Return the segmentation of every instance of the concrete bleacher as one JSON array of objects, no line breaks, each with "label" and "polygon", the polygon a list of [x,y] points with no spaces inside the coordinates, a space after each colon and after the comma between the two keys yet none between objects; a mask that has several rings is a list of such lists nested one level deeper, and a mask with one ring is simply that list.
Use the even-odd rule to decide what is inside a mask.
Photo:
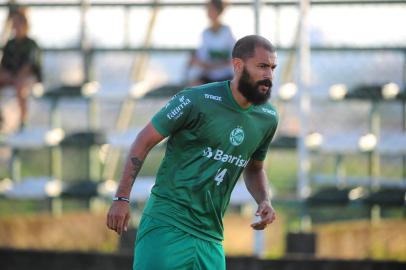
[{"label": "concrete bleacher", "polygon": [[392,134],[387,134],[383,135],[379,138],[379,142],[377,143],[376,150],[380,153],[386,155],[405,155],[406,153],[406,133],[390,133]]},{"label": "concrete bleacher", "polygon": [[136,82],[126,81],[119,82],[115,82],[101,83],[93,82],[92,85],[95,89],[93,97],[96,100],[112,102],[121,102],[128,99],[132,99],[135,100],[144,97],[148,92],[151,88],[151,84],[145,81]]},{"label": "concrete bleacher", "polygon": [[[384,155],[401,155],[406,154],[406,133],[385,133],[380,135],[379,138],[371,133],[365,134],[348,132],[344,134],[339,134],[329,135],[317,134],[319,138],[318,143],[313,143],[309,142],[309,149],[315,152],[326,154],[355,154],[363,152],[374,151]],[[308,139],[315,135],[311,134]]]},{"label": "concrete bleacher", "polygon": [[335,187],[331,185],[314,191],[306,200],[306,204],[310,206],[330,206],[334,205],[339,206],[346,206],[353,203],[370,207],[376,205],[387,207],[406,207],[406,186],[400,187],[386,187],[375,190],[371,190],[363,186],[355,185],[353,186],[349,185],[345,187]]},{"label": "concrete bleacher", "polygon": [[39,149],[45,147],[55,146],[59,144],[65,137],[65,133],[62,129],[58,128],[36,127],[31,127],[33,128],[28,128],[21,131],[17,133],[10,135],[5,138],[4,143],[8,145],[14,149]]},{"label": "concrete bleacher", "polygon": [[[322,204],[326,205],[337,204],[347,204],[353,200],[354,191],[363,191],[362,196],[355,196],[357,200],[361,201],[365,204],[370,204],[396,206],[406,206],[406,180],[403,175],[396,178],[379,174],[379,169],[374,168],[380,166],[379,156],[398,157],[406,157],[406,132],[403,125],[403,131],[393,131],[386,129],[381,132],[379,110],[377,109],[380,103],[399,103],[405,105],[406,90],[401,91],[397,85],[392,83],[383,85],[361,85],[349,91],[343,86],[333,86],[330,90],[331,99],[337,102],[349,102],[353,100],[367,102],[371,104],[368,117],[369,130],[365,133],[347,131],[337,134],[317,133],[309,134],[304,142],[313,155],[318,156],[328,155],[335,157],[335,171],[331,174],[314,172],[310,179],[314,188],[312,193],[307,200],[310,204]],[[367,169],[368,175],[346,175],[343,161],[347,156],[362,155],[368,158]],[[406,121],[403,115],[402,122]]]},{"label": "concrete bleacher", "polygon": [[[83,140],[74,138],[94,133],[95,137],[104,138],[97,143],[93,140],[86,145],[96,144],[100,145],[105,143],[113,148],[121,151],[128,150],[141,128],[133,127],[117,130],[95,130],[93,125],[86,131],[65,132],[61,129],[30,128],[21,133],[15,134],[6,138],[5,143],[16,149],[35,149],[63,145],[84,147]],[[153,97],[152,92],[148,92],[150,84],[141,82],[135,83],[127,82],[111,84],[92,82],[79,86],[61,86],[37,96],[50,101],[56,111],[60,100],[74,98],[85,99],[88,103],[109,102],[122,102],[126,100],[134,102],[146,94]],[[391,133],[382,135],[366,149],[361,148],[361,139],[373,139],[373,134],[351,133],[344,134],[319,134],[319,141],[308,146],[312,152],[318,154],[340,155],[344,156],[374,151],[384,155],[406,155],[406,135],[402,133],[396,134]],[[364,177],[350,176],[343,177],[335,175],[329,175],[315,174],[312,179],[313,183],[337,185],[337,183],[353,186],[367,186],[372,184],[369,176]],[[104,179],[80,179],[76,185],[80,187],[86,187],[88,197],[98,194],[99,184],[91,181],[104,183]],[[244,187],[237,184],[235,191],[237,195],[233,195],[232,202],[246,203],[252,199]],[[403,187],[406,181],[399,179],[388,179],[381,177],[372,180],[386,187]],[[296,148],[296,138],[282,138],[282,144],[277,141],[273,142],[274,147],[291,148]],[[69,188],[65,185],[65,195],[72,196],[75,192],[79,195],[79,188],[70,183]],[[142,180],[134,185],[134,190],[138,191],[138,185],[144,185],[149,190],[152,184]],[[48,123],[52,126],[59,126],[60,121]],[[146,194],[140,193],[142,198],[146,198]],[[99,133],[97,137],[94,132]],[[92,113],[89,109],[87,113]],[[87,118],[92,118],[87,114]]]},{"label": "concrete bleacher", "polygon": [[[82,150],[90,148],[94,145],[100,146],[107,143],[111,148],[121,151],[128,150],[139,132],[141,128],[133,127],[121,127],[104,130],[97,127],[97,122],[102,120],[94,119],[100,116],[90,115],[99,112],[89,107],[98,106],[103,102],[112,103],[133,102],[142,97],[150,90],[151,86],[148,82],[126,82],[109,84],[103,83],[92,82],[82,85],[63,85],[44,91],[35,91],[35,100],[47,101],[50,109],[48,110],[49,120],[47,127],[37,127],[33,122],[26,128],[17,133],[5,135],[3,141],[4,145],[13,149],[12,164],[10,170],[10,179],[5,179],[0,182],[0,195],[8,199],[23,199],[45,200],[57,198],[91,199],[96,197],[103,199],[111,200],[117,188],[117,181],[100,178],[103,176],[94,177],[89,173],[87,178],[64,180],[50,172],[43,176],[23,178],[16,171],[20,171],[22,165],[18,158],[20,152],[26,150],[37,150],[46,148],[59,150],[59,155],[63,154],[61,149],[65,147],[76,147]],[[84,130],[62,130],[62,115],[59,107],[66,101],[83,99],[88,107],[83,118],[77,121],[87,120],[88,127]],[[131,195],[133,202],[144,202],[149,197],[150,191],[154,183],[154,177],[139,177],[135,183]],[[61,158],[53,162],[60,163]],[[58,176],[63,175],[59,171]]]},{"label": "concrete bleacher", "polygon": [[[61,115],[59,111],[59,106],[62,100],[71,99],[82,99],[88,101],[97,89],[91,84],[71,86],[65,85],[51,89],[47,91],[33,91],[33,97],[31,101],[39,100],[48,102],[50,110],[48,111],[41,109],[40,113],[46,117],[48,112],[49,122],[47,126],[37,126],[31,121],[27,127],[15,133],[2,135],[2,141],[3,147],[7,147],[11,149],[9,173],[9,178],[2,181],[4,187],[8,183],[7,188],[3,188],[0,193],[6,198],[11,199],[28,199],[43,200],[55,198],[69,194],[72,189],[72,183],[64,182],[61,178],[61,146],[70,146],[75,145],[82,148],[99,142],[101,136],[97,136],[86,131],[66,131],[61,128]],[[42,176],[30,177],[21,178],[21,170],[24,165],[21,160],[21,153],[28,150],[33,151],[49,148],[50,150],[51,169]],[[89,190],[85,191],[90,195]]]},{"label": "concrete bleacher", "polygon": [[107,143],[114,148],[118,149],[127,150],[128,150],[134,141],[134,140],[138,134],[141,130],[141,128],[132,128],[128,130],[120,132],[117,131],[113,132],[108,132],[107,137]]},{"label": "concrete bleacher", "polygon": [[50,198],[57,197],[61,194],[62,190],[62,183],[60,180],[50,177],[27,177],[23,181],[15,182],[10,181],[10,185],[2,193],[5,198],[12,199],[22,199],[24,200],[29,199],[33,199],[37,200]]},{"label": "concrete bleacher", "polygon": [[[12,153],[10,157],[9,167],[10,177],[13,181],[25,181],[21,177],[21,151],[26,150],[37,150],[47,148],[54,153],[56,153],[56,148],[65,137],[65,133],[61,128],[57,128],[32,127],[23,130],[17,133],[4,137],[4,144],[12,149]],[[56,160],[51,163],[51,172],[56,173],[57,163],[60,161]],[[47,179],[53,175],[48,175],[39,178],[43,179]],[[54,155],[56,159],[59,155]]]},{"label": "concrete bleacher", "polygon": [[381,177],[359,176],[343,176],[345,177],[335,175],[327,174],[316,174],[312,176],[312,183],[320,185],[330,185],[337,186],[335,185],[348,186],[372,186],[392,188],[406,188],[406,179],[398,178]]},{"label": "concrete bleacher", "polygon": [[[326,174],[316,173],[312,175],[311,180],[314,185],[321,186],[321,188],[315,189],[313,193],[307,200],[311,205],[328,205],[335,204],[344,205],[351,202],[351,191],[361,188],[367,191],[362,197],[357,199],[368,205],[373,203],[379,205],[402,206],[406,206],[406,179],[399,177],[398,178],[381,176],[367,175],[342,175],[337,172],[341,169],[336,168],[336,174]],[[369,134],[369,138],[363,135],[357,134],[343,134],[331,136],[323,136],[318,145],[312,145],[312,151],[317,154],[325,155],[326,154],[336,156],[338,162],[336,166],[342,166],[342,159],[349,155],[356,155],[360,154],[369,155],[374,151],[380,155],[395,156],[399,156],[406,155],[406,134],[400,133],[392,133],[388,134],[382,134],[379,139]],[[368,139],[371,141],[363,150],[361,141]]]}]

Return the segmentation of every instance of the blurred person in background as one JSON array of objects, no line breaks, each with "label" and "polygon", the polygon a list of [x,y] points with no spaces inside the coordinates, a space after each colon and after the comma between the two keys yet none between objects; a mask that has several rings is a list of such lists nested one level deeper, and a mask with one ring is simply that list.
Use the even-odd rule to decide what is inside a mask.
[{"label": "blurred person in background", "polygon": [[12,14],[14,14],[19,8],[21,12],[25,12],[25,9],[19,6],[15,0],[11,0],[7,2],[8,8],[8,14],[3,27],[1,30],[1,37],[0,41],[2,46],[7,42],[11,34],[12,26],[12,22],[11,17],[12,19]]},{"label": "blurred person in background", "polygon": [[12,28],[12,36],[4,46],[0,66],[0,89],[6,86],[11,86],[15,89],[20,112],[19,123],[21,129],[25,126],[28,115],[28,97],[31,89],[36,82],[40,82],[42,79],[41,68],[41,52],[39,47],[35,41],[28,36],[29,28],[29,23],[27,17],[27,13],[25,9],[20,7],[19,8],[10,9],[9,19],[10,17]]},{"label": "blurred person in background", "polygon": [[204,30],[201,36],[201,43],[198,49],[193,53],[188,66],[188,83],[190,86],[208,83],[218,81],[230,80],[233,75],[231,60],[231,52],[235,43],[235,39],[229,26],[225,25],[221,22],[221,16],[225,8],[225,3],[220,0],[210,0],[207,4],[207,15],[210,21],[210,26]]},{"label": "blurred person in background", "polygon": [[264,230],[275,218],[275,212],[271,204],[267,177],[264,168],[264,161],[271,141],[275,134],[278,123],[278,115],[275,109],[268,101],[271,95],[272,81],[277,63],[276,48],[265,38],[255,35],[251,35],[238,40],[232,52],[232,62],[235,75],[233,79],[189,88],[175,95],[152,119],[137,136],[130,149],[121,179],[107,217],[107,226],[119,234],[126,231],[130,217],[130,193],[135,180],[150,150],[168,136],[166,153],[158,172],[155,184],[143,212],[137,234],[135,248],[134,270],[225,269],[225,257],[222,244],[223,238],[223,218],[236,183],[242,173],[248,190],[258,205],[255,215],[259,218],[250,226],[255,230]]}]

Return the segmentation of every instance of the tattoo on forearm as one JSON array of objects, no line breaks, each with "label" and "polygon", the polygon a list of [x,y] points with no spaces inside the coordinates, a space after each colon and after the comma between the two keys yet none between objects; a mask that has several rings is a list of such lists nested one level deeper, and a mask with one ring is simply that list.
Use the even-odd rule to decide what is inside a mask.
[{"label": "tattoo on forearm", "polygon": [[143,163],[144,162],[136,157],[132,157],[131,160],[131,164],[132,162],[133,168],[131,173],[132,179],[132,184],[134,183],[135,179],[137,176],[142,166]]}]

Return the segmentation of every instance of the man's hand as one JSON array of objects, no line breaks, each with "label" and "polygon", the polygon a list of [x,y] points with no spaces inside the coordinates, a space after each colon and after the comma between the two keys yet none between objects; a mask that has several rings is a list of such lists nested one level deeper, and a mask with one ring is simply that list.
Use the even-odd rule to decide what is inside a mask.
[{"label": "man's hand", "polygon": [[114,201],[111,206],[107,216],[107,226],[108,228],[117,232],[117,234],[121,235],[123,231],[127,231],[130,214],[129,203],[124,201]]},{"label": "man's hand", "polygon": [[262,230],[266,228],[268,224],[270,224],[275,220],[276,216],[276,214],[274,210],[269,201],[264,201],[258,205],[258,208],[255,214],[255,216],[259,217],[261,219],[257,222],[255,222],[250,226],[255,230]]},{"label": "man's hand", "polygon": [[[146,157],[150,150],[157,144],[165,138],[153,127],[152,123],[148,123],[147,126],[140,131],[131,147],[118,188],[116,192],[116,196],[126,198],[128,199],[130,195],[132,187]],[[112,230],[116,231],[120,236],[122,232],[127,230],[130,216],[130,211],[129,202],[122,200],[113,201],[107,216],[107,227]]]}]

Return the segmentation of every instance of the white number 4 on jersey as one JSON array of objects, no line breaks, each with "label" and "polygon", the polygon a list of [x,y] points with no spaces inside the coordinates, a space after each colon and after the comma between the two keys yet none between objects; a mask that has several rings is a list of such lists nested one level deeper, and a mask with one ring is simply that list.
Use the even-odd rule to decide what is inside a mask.
[{"label": "white number 4 on jersey", "polygon": [[227,170],[228,169],[223,169],[222,171],[221,167],[217,172],[217,173],[214,179],[217,183],[217,186],[221,184],[221,182],[223,182],[225,174],[226,174]]}]

